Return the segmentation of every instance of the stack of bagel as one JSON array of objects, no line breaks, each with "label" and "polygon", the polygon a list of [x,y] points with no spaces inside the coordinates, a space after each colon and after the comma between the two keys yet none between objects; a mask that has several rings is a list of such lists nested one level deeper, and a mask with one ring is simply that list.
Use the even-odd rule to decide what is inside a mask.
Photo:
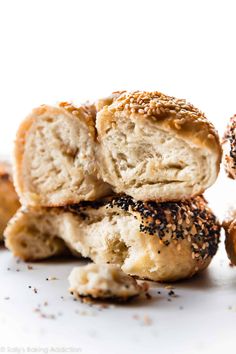
[{"label": "stack of bagel", "polygon": [[156,281],[174,281],[190,277],[206,268],[217,251],[220,233],[220,225],[203,196],[204,191],[215,182],[219,171],[221,158],[221,148],[218,135],[214,127],[198,109],[184,100],[165,95],[159,92],[116,92],[107,98],[98,100],[95,104],[88,104],[77,106],[64,102],[54,107],[44,105],[37,108],[26,118],[20,126],[16,137],[14,157],[14,181],[22,206],[10,222],[5,232],[6,245],[15,255],[27,261],[38,260],[57,255],[70,252],[76,256],[89,258],[96,264],[113,264],[119,266],[124,273],[138,278]]}]

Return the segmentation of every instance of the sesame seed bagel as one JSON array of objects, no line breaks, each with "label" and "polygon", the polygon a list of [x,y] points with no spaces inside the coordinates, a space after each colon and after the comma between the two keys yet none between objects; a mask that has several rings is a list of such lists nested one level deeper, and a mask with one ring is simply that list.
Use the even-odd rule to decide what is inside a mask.
[{"label": "sesame seed bagel", "polygon": [[234,116],[230,118],[230,121],[226,129],[222,143],[224,152],[224,164],[226,172],[230,178],[235,179],[236,179],[236,115],[234,115]]},{"label": "sesame seed bagel", "polygon": [[115,192],[127,194],[138,200],[147,200],[166,201],[186,199],[201,194],[215,182],[219,171],[221,156],[221,148],[218,135],[214,127],[198,109],[184,100],[168,96],[158,92],[137,92],[125,92],[116,93],[106,100],[102,100],[98,106],[99,111],[97,115],[96,124],[100,144],[96,154],[99,161],[100,173],[103,179],[112,186]]},{"label": "sesame seed bagel", "polygon": [[[62,208],[54,208],[28,209],[24,214],[24,221],[21,214],[11,222],[5,232],[7,247],[16,255],[21,258],[27,248],[27,243],[33,236],[32,230],[37,229],[37,233],[44,232],[42,226],[46,220],[50,220],[50,226],[47,230],[46,235],[55,232],[57,237],[63,239],[69,248],[85,257],[88,257],[97,264],[110,263],[119,265],[125,273],[141,278],[156,281],[174,281],[190,277],[207,267],[217,250],[220,234],[220,226],[216,218],[208,206],[204,198],[199,196],[190,200],[179,202],[167,202],[161,203],[137,201],[128,196],[117,196],[112,198],[93,202],[83,202],[77,205],[73,205]],[[34,254],[27,253],[34,259]],[[21,228],[17,227],[21,222]]]},{"label": "sesame seed bagel", "polygon": [[3,239],[3,234],[5,227],[6,227],[9,220],[15,213],[20,206],[19,200],[14,188],[12,180],[12,176],[11,167],[7,162],[0,162],[0,241],[4,240]]},{"label": "sesame seed bagel", "polygon": [[95,150],[97,146],[96,137],[95,121],[96,111],[95,106],[83,106],[77,107],[65,101],[54,107],[45,105],[33,110],[31,114],[26,118],[20,126],[16,138],[14,156],[14,182],[22,203],[26,205],[43,206],[59,206],[73,203],[77,203],[83,200],[94,200],[108,194],[110,190],[106,183],[103,182],[99,176],[97,165],[95,158]]}]

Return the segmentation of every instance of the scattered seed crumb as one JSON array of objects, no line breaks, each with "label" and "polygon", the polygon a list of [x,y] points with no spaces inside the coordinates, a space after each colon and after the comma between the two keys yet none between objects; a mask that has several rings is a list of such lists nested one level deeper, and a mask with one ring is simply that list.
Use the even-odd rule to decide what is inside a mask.
[{"label": "scattered seed crumb", "polygon": [[34,293],[37,294],[38,292],[37,288],[33,288]]},{"label": "scattered seed crumb", "polygon": [[171,285],[167,285],[166,284],[165,289],[170,289],[170,290],[175,288]]},{"label": "scattered seed crumb", "polygon": [[33,270],[33,266],[31,265],[27,265],[27,269],[29,270]]},{"label": "scattered seed crumb", "polygon": [[168,293],[169,296],[176,297],[176,295],[174,291],[172,290],[171,289]]},{"label": "scattered seed crumb", "polygon": [[87,316],[88,312],[87,314],[87,311],[84,311],[84,310],[80,312],[80,315],[85,316]]},{"label": "scattered seed crumb", "polygon": [[42,318],[51,319],[55,319],[56,318],[55,315],[51,314],[46,314],[42,313],[40,314]]},{"label": "scattered seed crumb", "polygon": [[11,298],[9,297],[5,297],[4,300],[9,300]]},{"label": "scattered seed crumb", "polygon": [[46,300],[43,305],[46,306],[48,306],[48,302]]},{"label": "scattered seed crumb", "polygon": [[102,309],[106,309],[110,307],[108,304],[103,303],[98,306]]},{"label": "scattered seed crumb", "polygon": [[145,315],[143,319],[143,324],[147,326],[151,325],[153,322],[151,318],[149,316]]},{"label": "scattered seed crumb", "polygon": [[34,312],[39,314],[39,317],[47,319],[56,319],[56,316],[53,314],[48,314],[43,312],[41,308],[41,306],[42,305],[38,304],[38,307],[33,310]]},{"label": "scattered seed crumb", "polygon": [[46,280],[46,281],[57,280],[59,279],[54,276],[51,277],[47,277]]},{"label": "scattered seed crumb", "polygon": [[157,294],[161,294],[161,291],[158,291]]},{"label": "scattered seed crumb", "polygon": [[17,267],[16,272],[20,272],[20,269],[18,268]]}]

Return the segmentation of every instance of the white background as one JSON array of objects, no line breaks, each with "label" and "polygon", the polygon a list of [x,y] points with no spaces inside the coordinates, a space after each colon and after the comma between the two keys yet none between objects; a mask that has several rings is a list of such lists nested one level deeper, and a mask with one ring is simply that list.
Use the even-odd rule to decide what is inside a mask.
[{"label": "white background", "polygon": [[[156,90],[188,100],[200,108],[217,127],[221,135],[229,117],[236,112],[236,3],[232,0],[217,1],[201,0],[196,1],[142,0],[97,1],[49,0],[0,0],[0,154],[10,154],[17,125],[34,107],[43,103],[52,104],[61,100],[72,100],[79,102],[100,97],[113,91],[127,89]],[[52,263],[36,265],[34,270],[29,272],[24,264],[17,265],[8,251],[1,250],[0,263],[1,286],[0,297],[0,345],[12,344],[43,346],[48,345],[70,345],[81,348],[83,354],[117,353],[132,354],[154,353],[169,354],[216,353],[224,351],[235,352],[234,338],[236,323],[235,305],[236,269],[229,268],[223,245],[209,272],[202,277],[176,286],[179,297],[171,302],[167,302],[168,295],[164,288],[160,299],[126,308],[118,307],[101,312],[96,309],[86,315],[76,314],[76,310],[84,311],[84,306],[74,302],[66,291],[67,283],[66,278],[73,264],[56,264]],[[223,178],[210,192],[214,208],[222,215],[227,198],[234,193],[235,184]],[[54,320],[40,318],[32,309],[46,301],[50,301],[46,313],[63,313]],[[56,275],[59,282],[45,283],[45,276]],[[146,327],[142,322],[147,313],[152,319],[152,325]],[[29,284],[39,288],[38,296],[28,289]],[[61,294],[67,299],[64,303],[60,298]],[[133,318],[138,312],[139,320]],[[21,272],[15,272],[19,266]]]},{"label": "white background", "polygon": [[43,103],[53,103],[62,100],[74,100],[78,102],[106,95],[115,90],[133,89],[148,90],[157,90],[189,100],[203,111],[222,130],[226,119],[236,111],[235,95],[236,77],[236,26],[235,21],[236,5],[234,0],[217,1],[201,0],[196,1],[144,0],[94,1],[62,0],[0,0],[0,100],[1,104],[0,153],[8,153],[12,147],[11,143],[18,123],[36,106]]}]

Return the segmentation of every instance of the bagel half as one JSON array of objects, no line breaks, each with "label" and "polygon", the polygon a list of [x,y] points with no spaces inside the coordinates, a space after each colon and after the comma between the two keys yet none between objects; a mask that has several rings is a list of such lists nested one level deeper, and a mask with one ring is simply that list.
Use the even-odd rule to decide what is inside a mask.
[{"label": "bagel half", "polygon": [[201,194],[215,182],[219,171],[221,158],[221,148],[218,135],[213,126],[197,108],[183,100],[168,96],[158,92],[143,92],[137,91],[132,93],[125,92],[112,96],[97,106],[101,109],[97,112],[96,126],[98,131],[99,147],[97,155],[101,175],[104,181],[110,184],[116,193],[123,193],[131,196],[137,200],[146,200],[167,201],[187,199]]},{"label": "bagel half", "polygon": [[[16,216],[8,226],[5,232],[7,247],[17,256],[24,259],[34,259],[35,257],[30,245],[37,242],[35,235],[45,234],[45,238],[53,236],[62,239],[72,251],[80,254],[84,257],[88,257],[97,264],[110,263],[119,265],[125,273],[141,278],[157,281],[173,281],[190,277],[207,267],[217,250],[220,233],[220,226],[216,218],[207,205],[203,197],[197,197],[193,199],[181,202],[171,202],[161,203],[137,201],[127,196],[119,196],[95,202],[86,202],[62,208],[46,208],[36,209],[30,208],[23,213],[19,211]],[[43,228],[45,223],[49,224],[44,233]]]},{"label": "bagel half", "polygon": [[36,206],[60,206],[74,203],[78,203],[83,200],[94,200],[110,193],[109,187],[100,178],[95,157],[95,150],[97,149],[95,123],[96,110],[94,105],[76,107],[66,102],[62,102],[57,107],[53,107],[45,105],[35,109],[32,112],[20,126],[16,137],[14,157],[14,182],[22,204]]}]

